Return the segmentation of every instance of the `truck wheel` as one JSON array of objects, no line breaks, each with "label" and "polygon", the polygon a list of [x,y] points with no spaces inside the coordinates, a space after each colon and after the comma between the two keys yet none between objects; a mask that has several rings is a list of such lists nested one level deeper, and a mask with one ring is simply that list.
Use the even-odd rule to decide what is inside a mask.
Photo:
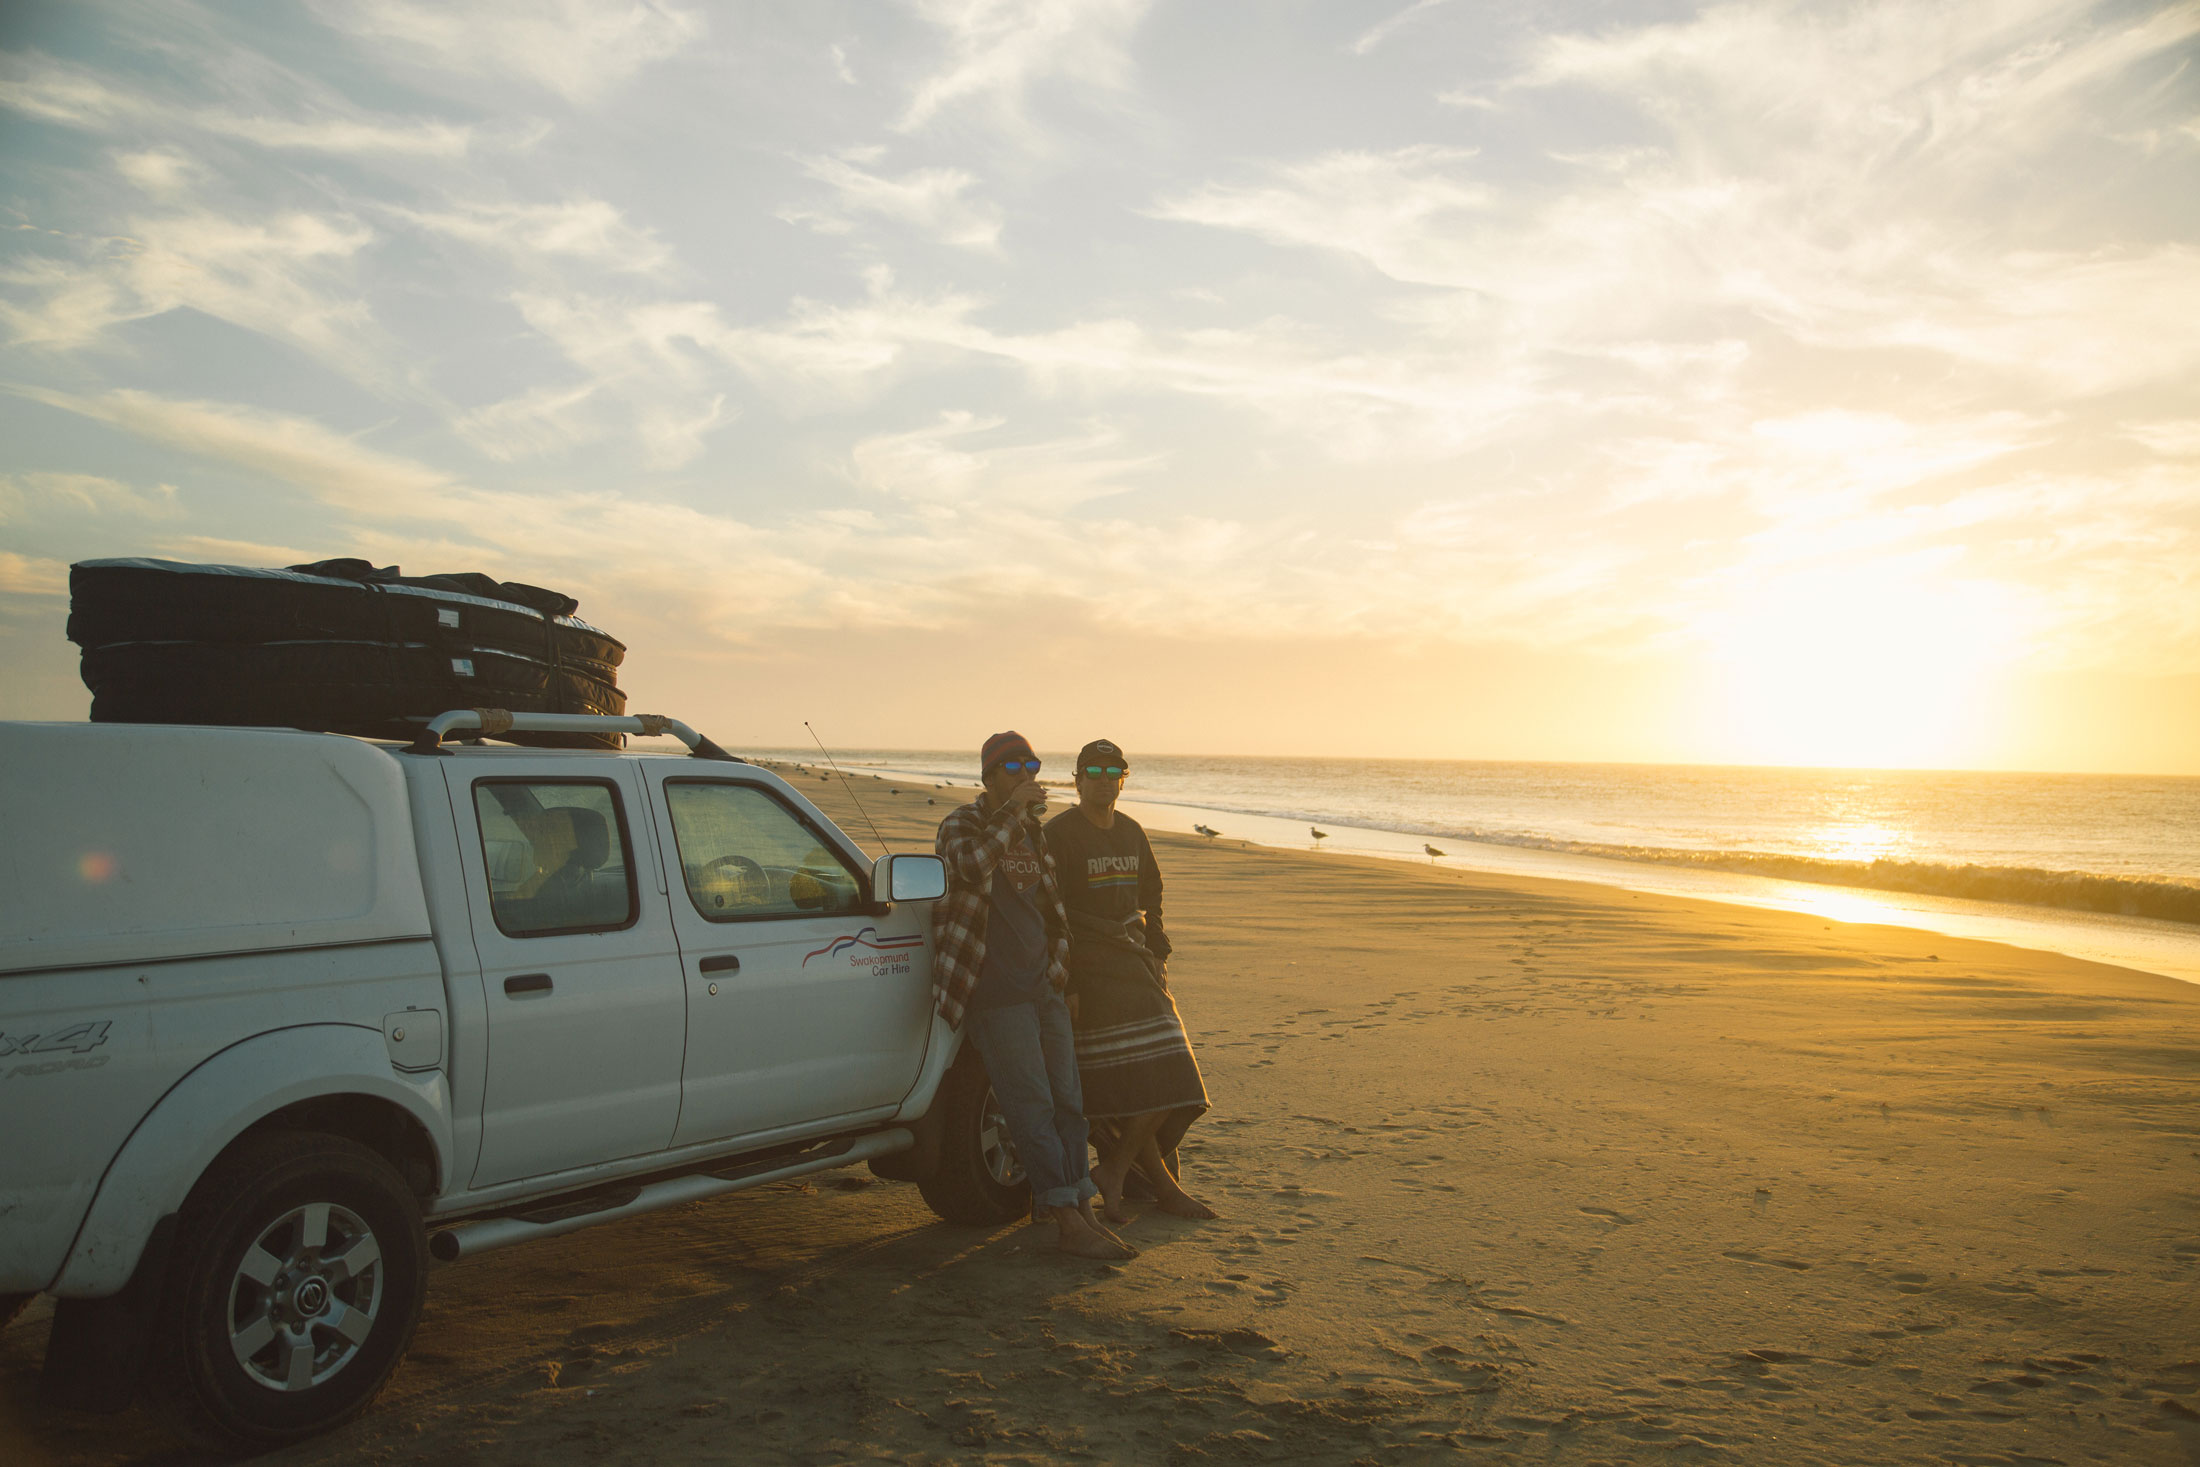
[{"label": "truck wheel", "polygon": [[388,1378],[413,1336],[425,1294],[426,1240],[418,1203],[400,1175],[380,1155],[349,1139],[312,1133],[272,1132],[239,1146],[206,1172],[182,1210],[149,1367],[150,1394],[174,1426],[195,1440],[227,1448],[267,1449],[325,1430],[360,1412]]},{"label": "truck wheel", "polygon": [[1008,1129],[983,1068],[973,1057],[969,1063],[958,1062],[948,1073],[939,1102],[945,1108],[938,1169],[917,1185],[928,1206],[943,1220],[976,1225],[997,1225],[1026,1215],[1030,1208],[1030,1187],[1009,1141]]}]

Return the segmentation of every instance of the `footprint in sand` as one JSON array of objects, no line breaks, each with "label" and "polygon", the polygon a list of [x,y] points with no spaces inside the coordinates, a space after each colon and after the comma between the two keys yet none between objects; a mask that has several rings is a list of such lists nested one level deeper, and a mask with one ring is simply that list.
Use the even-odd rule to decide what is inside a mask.
[{"label": "footprint in sand", "polygon": [[1753,1251],[1743,1250],[1727,1250],[1722,1253],[1722,1257],[1759,1266],[1776,1267],[1794,1271],[1809,1271],[1811,1267],[1809,1263],[1793,1259],[1763,1256]]},{"label": "footprint in sand", "polygon": [[1170,1329],[1169,1335],[1173,1340],[1213,1352],[1226,1353],[1255,1359],[1282,1360],[1289,1353],[1272,1338],[1259,1331],[1243,1327],[1216,1329],[1186,1327]]}]

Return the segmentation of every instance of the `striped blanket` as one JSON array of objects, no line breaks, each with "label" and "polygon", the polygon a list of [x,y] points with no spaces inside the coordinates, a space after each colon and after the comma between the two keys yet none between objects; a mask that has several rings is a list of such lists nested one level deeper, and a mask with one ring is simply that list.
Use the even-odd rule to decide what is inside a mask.
[{"label": "striped blanket", "polygon": [[1077,998],[1076,1046],[1086,1114],[1098,1130],[1105,1121],[1165,1111],[1170,1113],[1154,1139],[1164,1155],[1173,1149],[1191,1123],[1209,1108],[1200,1072],[1157,958],[1145,947],[1136,915],[1122,924],[1073,910],[1070,914],[1071,943],[1069,992]]}]

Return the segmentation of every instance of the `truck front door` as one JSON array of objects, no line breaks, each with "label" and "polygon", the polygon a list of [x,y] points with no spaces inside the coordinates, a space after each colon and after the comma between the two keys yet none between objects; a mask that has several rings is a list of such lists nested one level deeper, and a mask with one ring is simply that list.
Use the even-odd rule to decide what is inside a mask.
[{"label": "truck front door", "polygon": [[636,880],[640,857],[634,838],[639,784],[626,764],[581,776],[571,760],[499,758],[494,775],[477,775],[460,759],[448,771],[489,1018],[481,1152],[472,1183],[477,1188],[661,1150],[670,1145],[678,1114],[687,1000],[665,899],[653,880]]},{"label": "truck front door", "polygon": [[766,783],[727,777],[672,776],[650,770],[671,837],[665,844],[675,926],[685,964],[690,1019],[677,1145],[719,1139],[883,1110],[899,1103],[915,1081],[929,1032],[928,912],[911,903],[884,915],[870,910],[864,878],[824,828],[822,818]]}]

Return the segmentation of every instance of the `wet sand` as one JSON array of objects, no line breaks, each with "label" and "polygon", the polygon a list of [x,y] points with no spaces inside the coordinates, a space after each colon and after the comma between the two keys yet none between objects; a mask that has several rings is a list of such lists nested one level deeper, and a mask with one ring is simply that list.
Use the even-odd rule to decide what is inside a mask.
[{"label": "wet sand", "polygon": [[[843,1171],[441,1267],[413,1353],[364,1419],[268,1462],[1314,1461],[2195,1463],[2200,1447],[2200,987],[1956,937],[1599,888],[1156,835],[1178,954],[1170,973],[1216,1104],[1184,1144],[1186,1183],[1227,1213],[1219,1223],[1180,1222],[1146,1207],[1126,1233],[1146,1251],[1123,1266],[1070,1262],[1021,1225],[988,1231],[936,1223],[911,1187]],[[141,1417],[66,1419],[34,1403],[44,1308],[0,1336],[0,1444],[14,1463],[190,1462]],[[887,835],[915,844],[959,794],[857,780]],[[804,784],[849,830],[869,836],[839,786]]]}]

